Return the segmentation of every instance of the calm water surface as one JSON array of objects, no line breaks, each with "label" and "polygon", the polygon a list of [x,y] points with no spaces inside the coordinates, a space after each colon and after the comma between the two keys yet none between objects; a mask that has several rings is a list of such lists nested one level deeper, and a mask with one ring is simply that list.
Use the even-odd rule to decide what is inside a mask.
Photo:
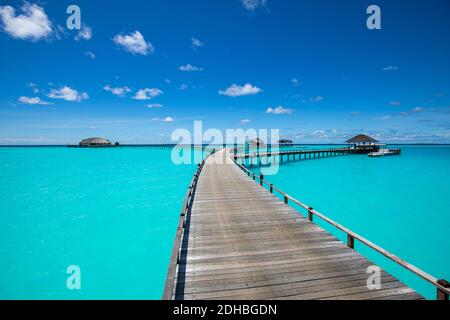
[{"label": "calm water surface", "polygon": [[[402,150],[402,156],[371,158],[366,155],[354,155],[286,163],[280,166],[279,174],[265,177],[268,181],[302,202],[313,207],[322,213],[438,278],[450,279],[450,242],[448,238],[450,227],[450,146],[399,146]],[[361,245],[356,244],[356,249],[429,298],[435,298],[436,293],[433,287],[422,280]],[[322,223],[326,228],[341,239],[345,240],[344,234]],[[255,167],[254,172],[260,172]]]},{"label": "calm water surface", "polygon": [[[177,166],[171,163],[171,150],[138,149],[5,148],[0,148],[0,209],[2,221],[0,231],[0,299],[52,299],[69,299],[73,298],[90,299],[100,298],[105,299],[157,299],[161,297],[182,202],[189,183],[195,170],[195,165]],[[66,268],[70,265],[78,265],[81,269],[81,290],[67,290],[66,285]]]},{"label": "calm water surface", "polygon": [[[0,299],[74,299],[159,299],[162,293],[179,213],[185,192],[195,170],[195,165],[177,166],[171,163],[170,150],[135,149],[0,148],[0,212],[2,219],[0,232]],[[284,163],[277,175],[265,177],[284,191],[435,276],[450,279],[450,265],[448,233],[450,229],[450,146],[402,146],[402,156],[375,158],[357,155]],[[435,292],[432,287],[372,251],[357,244],[357,249],[427,297],[434,298]],[[81,290],[67,290],[66,285],[66,267],[74,264],[81,267]],[[328,230],[344,240],[342,233],[325,225]]]}]

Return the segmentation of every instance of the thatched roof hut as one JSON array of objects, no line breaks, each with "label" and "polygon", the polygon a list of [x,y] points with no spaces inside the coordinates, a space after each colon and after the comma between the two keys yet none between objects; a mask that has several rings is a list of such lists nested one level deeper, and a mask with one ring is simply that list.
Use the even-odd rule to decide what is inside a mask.
[{"label": "thatched roof hut", "polygon": [[249,144],[253,146],[262,146],[264,145],[264,141],[261,139],[257,137],[257,138],[250,140]]},{"label": "thatched roof hut", "polygon": [[346,141],[347,143],[354,144],[371,144],[379,142],[375,139],[371,137],[364,134],[360,134]]},{"label": "thatched roof hut", "polygon": [[279,145],[285,146],[289,146],[293,144],[293,141],[288,139],[280,139],[278,142]]},{"label": "thatched roof hut", "polygon": [[379,144],[377,140],[364,134],[360,134],[346,141],[349,145],[349,148],[353,149],[355,153],[366,154],[371,152],[375,152],[380,150],[381,144]]},{"label": "thatched roof hut", "polygon": [[94,138],[90,138],[82,140],[79,144],[80,147],[99,147],[112,146],[112,142],[107,139],[98,137],[92,137]]}]

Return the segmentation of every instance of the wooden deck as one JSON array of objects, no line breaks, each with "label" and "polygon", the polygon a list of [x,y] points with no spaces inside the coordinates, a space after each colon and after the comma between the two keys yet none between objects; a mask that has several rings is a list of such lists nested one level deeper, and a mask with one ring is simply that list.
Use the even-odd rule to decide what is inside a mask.
[{"label": "wooden deck", "polygon": [[[367,269],[373,263],[303,216],[256,183],[241,170],[228,156],[227,151],[223,150],[209,157],[201,170],[192,199],[192,206],[186,217],[173,285],[166,286],[165,297],[171,299],[423,299],[421,296],[386,272],[381,272],[381,289],[369,290],[366,283],[369,276]],[[219,164],[221,159],[226,159],[226,164]]]}]

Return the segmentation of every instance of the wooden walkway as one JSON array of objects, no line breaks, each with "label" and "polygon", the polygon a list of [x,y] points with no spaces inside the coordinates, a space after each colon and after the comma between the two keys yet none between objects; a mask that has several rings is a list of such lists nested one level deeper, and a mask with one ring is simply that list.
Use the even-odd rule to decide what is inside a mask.
[{"label": "wooden walkway", "polygon": [[[294,161],[307,160],[346,155],[354,154],[357,150],[349,148],[327,148],[325,149],[308,149],[304,150],[300,149],[292,150],[272,150],[265,152],[259,152],[259,151],[240,154],[236,152],[233,156],[233,158],[241,163],[249,166],[249,167],[269,165],[276,162],[280,163]],[[256,158],[257,163],[253,163]],[[267,159],[264,161],[261,159]]]},{"label": "wooden walkway", "polygon": [[302,159],[302,154],[304,159],[318,158],[335,156],[354,153],[357,150],[349,148],[328,148],[326,149],[311,149],[301,150],[303,149],[295,150],[284,150],[261,152],[255,152],[240,154],[235,154],[234,157],[236,159],[249,159],[253,158],[274,157],[280,157],[285,156],[289,159],[292,154],[293,159],[297,159],[294,157],[297,155],[299,160]]},{"label": "wooden walkway", "polygon": [[[174,277],[166,282],[165,298],[170,299],[422,299],[421,296],[386,272],[381,271],[381,289],[368,290],[367,285],[368,274],[367,269],[373,263],[303,216],[256,183],[241,170],[228,156],[227,151],[223,150],[209,157],[201,170],[192,199],[191,211],[187,213]],[[226,164],[218,164],[222,159],[226,159]]]}]

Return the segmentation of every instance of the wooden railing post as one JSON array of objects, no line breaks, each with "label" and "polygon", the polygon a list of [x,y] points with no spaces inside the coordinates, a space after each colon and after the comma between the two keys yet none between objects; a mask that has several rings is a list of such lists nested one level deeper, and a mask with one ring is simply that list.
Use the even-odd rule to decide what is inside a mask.
[{"label": "wooden railing post", "polygon": [[[438,288],[437,291],[437,300],[449,300],[449,294],[443,291]],[[438,284],[446,288],[450,288],[450,283],[447,281],[443,279],[441,279],[437,281]]]},{"label": "wooden railing post", "polygon": [[287,204],[288,204],[288,199],[287,195],[284,195],[284,203]]},{"label": "wooden railing post", "polygon": [[354,249],[354,237],[349,234],[347,234],[347,245],[349,248]]},{"label": "wooden railing post", "polygon": [[257,174],[253,173],[253,180],[256,180],[256,175]]},{"label": "wooden railing post", "polygon": [[313,220],[313,209],[314,208],[310,207],[308,209],[308,220],[312,222]]},{"label": "wooden railing post", "polygon": [[264,175],[262,174],[260,174],[260,185],[262,186],[263,185]]},{"label": "wooden railing post", "polygon": [[184,210],[180,215],[183,219],[183,228],[185,228],[186,224],[186,218]]},{"label": "wooden railing post", "polygon": [[270,184],[270,193],[273,193],[273,184]]}]

